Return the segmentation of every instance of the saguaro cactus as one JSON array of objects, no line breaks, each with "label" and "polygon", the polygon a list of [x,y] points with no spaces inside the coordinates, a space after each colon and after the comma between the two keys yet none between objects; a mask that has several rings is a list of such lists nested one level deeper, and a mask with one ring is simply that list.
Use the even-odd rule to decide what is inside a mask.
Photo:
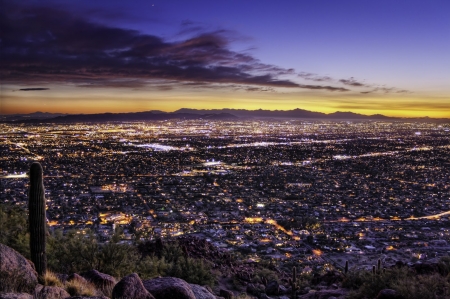
[{"label": "saguaro cactus", "polygon": [[347,275],[349,267],[349,264],[348,259],[345,263],[344,274]]},{"label": "saguaro cactus", "polygon": [[46,247],[46,209],[45,196],[43,182],[43,172],[41,164],[35,161],[30,168],[29,202],[29,217],[30,239],[30,247],[31,259],[35,265],[38,275],[42,275],[45,274],[47,266]]},{"label": "saguaro cactus", "polygon": [[294,299],[297,297],[297,292],[299,288],[299,286],[297,282],[297,273],[295,265],[292,269],[292,276],[289,280],[289,283],[291,287],[291,298]]},{"label": "saguaro cactus", "polygon": [[378,259],[377,264],[377,273],[380,274],[381,274],[381,259]]}]

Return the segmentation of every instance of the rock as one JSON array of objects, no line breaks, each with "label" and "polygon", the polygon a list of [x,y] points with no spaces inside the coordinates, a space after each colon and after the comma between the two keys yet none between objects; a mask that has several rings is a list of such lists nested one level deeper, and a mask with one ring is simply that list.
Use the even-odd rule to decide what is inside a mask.
[{"label": "rock", "polygon": [[28,260],[23,257],[23,256],[13,249],[3,244],[0,244],[0,280],[3,282],[0,286],[0,292],[33,293],[36,285],[38,284],[38,275]]},{"label": "rock", "polygon": [[41,288],[39,292],[35,293],[35,297],[41,299],[63,299],[71,296],[70,295],[70,294],[62,288],[53,286],[45,286]]},{"label": "rock", "polygon": [[377,296],[376,299],[406,299],[395,291],[396,290],[391,289],[384,289],[380,291]]},{"label": "rock", "polygon": [[112,299],[124,298],[145,299],[155,299],[145,288],[140,278],[136,273],[132,273],[121,280],[114,286],[112,293]]},{"label": "rock", "polygon": [[143,281],[143,284],[146,290],[150,292],[156,299],[195,299],[195,296],[188,283],[182,279],[171,277],[161,277]]},{"label": "rock", "polygon": [[107,274],[102,273],[96,270],[90,270],[90,271],[82,273],[81,276],[85,278],[88,282],[90,282],[95,285],[96,288],[102,291],[103,294],[107,294],[115,286],[117,282],[115,278]]},{"label": "rock", "polygon": [[196,299],[216,299],[216,296],[210,291],[205,287],[195,284],[190,284],[191,289],[194,294]]},{"label": "rock", "polygon": [[263,293],[257,298],[262,299],[272,299],[266,294]]},{"label": "rock", "polygon": [[220,289],[219,296],[220,296],[226,299],[233,299],[234,295],[235,294],[231,291],[223,289]]},{"label": "rock", "polygon": [[277,281],[273,280],[268,282],[266,287],[265,290],[266,294],[271,295],[278,295],[280,290],[280,287]]},{"label": "rock", "polygon": [[33,296],[27,293],[0,293],[0,299],[33,299]]}]

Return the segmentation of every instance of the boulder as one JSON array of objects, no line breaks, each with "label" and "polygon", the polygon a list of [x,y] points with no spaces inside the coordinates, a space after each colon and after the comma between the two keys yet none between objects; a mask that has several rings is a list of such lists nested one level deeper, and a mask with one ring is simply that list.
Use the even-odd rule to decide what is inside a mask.
[{"label": "boulder", "polygon": [[70,295],[70,294],[62,288],[53,286],[45,286],[41,288],[40,288],[39,292],[36,292],[35,295],[36,298],[45,299],[63,299],[71,296]]},{"label": "boulder", "polygon": [[33,299],[33,297],[31,294],[25,293],[0,293],[0,299]]},{"label": "boulder", "polygon": [[97,289],[101,290],[103,294],[108,294],[111,289],[115,286],[117,282],[115,278],[107,274],[102,273],[96,270],[90,270],[90,271],[82,273],[81,276],[85,278],[87,281],[92,283]]},{"label": "boulder", "polygon": [[219,295],[224,298],[227,299],[233,299],[234,295],[234,293],[228,290],[222,289],[220,289]]},{"label": "boulder", "polygon": [[384,289],[380,291],[377,296],[376,299],[406,299],[395,291],[396,290],[391,289]]},{"label": "boulder", "polygon": [[194,295],[196,299],[216,299],[216,296],[210,291],[205,287],[195,284],[189,284]]},{"label": "boulder", "polygon": [[141,299],[155,299],[145,288],[140,278],[136,273],[132,273],[121,280],[114,286],[112,293],[112,299],[126,298]]},{"label": "boulder", "polygon": [[194,299],[196,298],[189,284],[185,281],[181,279],[173,277],[161,277],[143,281],[143,284],[146,290],[150,292],[156,299]]},{"label": "boulder", "polygon": [[38,283],[38,275],[28,260],[23,257],[23,256],[13,249],[3,244],[0,244],[0,280],[5,283],[0,284],[0,292],[7,292],[28,293],[33,294],[35,287]]}]

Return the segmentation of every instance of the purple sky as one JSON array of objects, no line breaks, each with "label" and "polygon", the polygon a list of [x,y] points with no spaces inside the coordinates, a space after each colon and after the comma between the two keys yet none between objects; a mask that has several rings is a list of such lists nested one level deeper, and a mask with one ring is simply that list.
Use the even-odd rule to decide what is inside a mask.
[{"label": "purple sky", "polygon": [[44,111],[72,113],[138,111],[157,109],[171,111],[182,107],[203,108],[289,109],[298,108],[324,112],[349,111],[367,114],[380,113],[387,115],[450,117],[450,1],[383,0],[373,1],[320,1],[105,1],[101,0],[53,1],[49,0],[33,1],[2,1],[1,18],[1,69],[2,81],[0,113]]}]

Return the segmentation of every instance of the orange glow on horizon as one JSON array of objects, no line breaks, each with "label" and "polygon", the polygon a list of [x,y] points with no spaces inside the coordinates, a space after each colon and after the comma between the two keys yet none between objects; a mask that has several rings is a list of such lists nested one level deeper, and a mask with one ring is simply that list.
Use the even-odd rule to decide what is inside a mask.
[{"label": "orange glow on horizon", "polygon": [[425,99],[417,100],[412,105],[409,99],[401,98],[372,98],[366,101],[362,99],[351,99],[344,105],[340,98],[323,98],[319,96],[284,95],[280,94],[265,95],[236,93],[232,94],[227,93],[217,94],[198,94],[188,93],[184,94],[168,93],[138,93],[119,93],[115,94],[105,93],[89,93],[85,94],[71,93],[52,93],[45,95],[38,93],[22,94],[5,92],[1,99],[0,114],[26,114],[38,111],[44,112],[73,114],[114,113],[140,112],[154,110],[160,110],[166,112],[172,112],[182,108],[203,109],[237,109],[256,110],[260,109],[267,110],[286,110],[301,109],[329,114],[339,111],[356,113],[366,115],[380,114],[391,117],[419,118],[423,117],[438,118],[450,118],[450,106],[446,98],[434,101],[429,101]]}]

